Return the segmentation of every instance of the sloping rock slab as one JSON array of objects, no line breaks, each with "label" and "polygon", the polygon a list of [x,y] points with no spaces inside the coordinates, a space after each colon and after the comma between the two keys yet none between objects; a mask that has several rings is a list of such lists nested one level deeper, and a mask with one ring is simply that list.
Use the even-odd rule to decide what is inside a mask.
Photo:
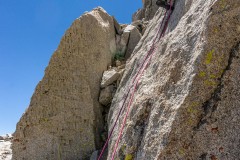
[{"label": "sloping rock slab", "polygon": [[[239,145],[240,139],[240,70],[240,5],[239,1],[233,0],[209,0],[205,1],[199,0],[180,0],[176,2],[174,11],[170,19],[165,36],[155,45],[156,49],[150,63],[140,79],[139,83],[136,87],[129,113],[117,151],[115,159],[122,159],[130,157],[139,160],[175,160],[179,159],[184,160],[191,159],[195,160],[199,159],[203,160],[232,160],[239,159],[240,155]],[[126,66],[126,70],[117,93],[115,94],[109,114],[109,128],[112,128],[119,111],[124,101],[129,88],[153,42],[160,24],[163,18],[160,12],[153,18],[150,24],[139,44],[135,49],[133,55]],[[109,152],[108,159],[111,158],[116,141],[119,135],[124,117],[128,109],[124,109],[121,115],[109,144]],[[129,98],[125,101],[129,102]]]}]

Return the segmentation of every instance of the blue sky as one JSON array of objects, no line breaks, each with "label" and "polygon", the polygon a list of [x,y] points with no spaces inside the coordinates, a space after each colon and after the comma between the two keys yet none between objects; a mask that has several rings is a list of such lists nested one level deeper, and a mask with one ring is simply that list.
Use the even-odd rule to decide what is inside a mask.
[{"label": "blue sky", "polygon": [[11,133],[15,131],[15,127],[21,116],[30,103],[30,99],[38,82],[42,79],[44,72],[52,54],[57,47],[64,33],[74,20],[84,13],[85,11],[89,11],[98,6],[102,6],[110,15],[114,15],[120,23],[130,23],[132,14],[138,9],[142,7],[141,0],[0,0],[0,135],[7,133]]}]

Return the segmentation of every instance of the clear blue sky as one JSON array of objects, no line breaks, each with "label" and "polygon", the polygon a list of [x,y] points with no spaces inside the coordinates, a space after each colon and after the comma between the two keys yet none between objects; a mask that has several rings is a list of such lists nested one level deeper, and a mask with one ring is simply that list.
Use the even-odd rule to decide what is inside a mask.
[{"label": "clear blue sky", "polygon": [[52,54],[57,47],[61,38],[66,30],[71,24],[72,22],[86,11],[89,11],[98,6],[102,6],[110,15],[114,15],[120,23],[130,23],[132,14],[138,9],[142,7],[141,0],[0,0],[0,134],[11,133],[15,131],[15,127],[21,116],[30,103],[30,99],[38,82],[42,79],[44,72]]}]

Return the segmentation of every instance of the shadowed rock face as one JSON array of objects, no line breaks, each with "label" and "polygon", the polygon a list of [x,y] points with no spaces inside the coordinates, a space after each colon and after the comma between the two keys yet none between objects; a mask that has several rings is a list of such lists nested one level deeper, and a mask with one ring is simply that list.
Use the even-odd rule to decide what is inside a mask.
[{"label": "shadowed rock face", "polygon": [[66,32],[61,41],[57,49],[54,53],[46,70],[44,77],[37,86],[31,100],[30,106],[26,111],[17,125],[16,133],[14,133],[13,148],[13,159],[16,160],[66,159],[70,160],[81,159],[88,159],[91,153],[101,145],[99,136],[103,126],[101,113],[102,107],[98,101],[100,87],[100,83],[103,71],[107,69],[107,66],[111,64],[111,60],[116,49],[115,38],[115,32],[113,19],[101,8],[97,8],[75,20],[70,28]]},{"label": "shadowed rock face", "polygon": [[[198,0],[176,0],[175,9],[170,19],[166,35],[163,39],[156,44],[157,48],[148,67],[141,78],[133,99],[129,114],[117,152],[116,158],[126,158],[131,157],[138,160],[191,159],[210,159],[214,160],[219,159],[239,159],[240,155],[239,146],[240,136],[240,73],[240,5],[239,1],[233,0],[210,0],[206,1]],[[126,69],[119,88],[115,94],[109,114],[109,129],[113,125],[127,91],[152,43],[162,19],[161,13],[157,12],[141,40],[135,49],[133,55],[126,65]],[[125,109],[122,114],[110,141],[108,159],[110,159],[124,117],[127,109]]]}]

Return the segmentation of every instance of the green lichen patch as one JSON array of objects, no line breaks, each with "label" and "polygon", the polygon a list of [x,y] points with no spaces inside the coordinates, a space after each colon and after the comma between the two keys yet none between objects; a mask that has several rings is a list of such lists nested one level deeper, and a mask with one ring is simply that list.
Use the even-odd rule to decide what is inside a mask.
[{"label": "green lichen patch", "polygon": [[213,54],[215,51],[213,48],[207,55],[205,62],[206,65],[209,65],[211,62],[213,58]]},{"label": "green lichen patch", "polygon": [[134,157],[130,154],[128,154],[125,156],[125,160],[132,160],[133,158]]}]

